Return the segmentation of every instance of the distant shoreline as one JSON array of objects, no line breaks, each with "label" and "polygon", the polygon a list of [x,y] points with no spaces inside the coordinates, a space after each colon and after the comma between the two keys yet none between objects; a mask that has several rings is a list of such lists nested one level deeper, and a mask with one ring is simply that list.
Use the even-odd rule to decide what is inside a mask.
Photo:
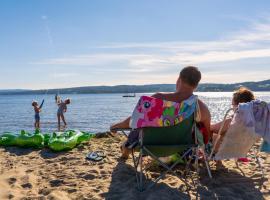
[{"label": "distant shoreline", "polygon": [[[145,93],[151,93],[163,91],[170,92],[175,91],[175,84],[149,84],[147,85],[127,85],[105,86],[91,86],[81,87],[65,88],[53,89],[31,90],[20,90],[16,89],[12,90],[0,90],[0,95],[11,95],[15,94],[16,95],[21,94],[25,95],[30,94],[59,94],[57,93],[64,94],[122,94]],[[199,92],[230,92],[242,86],[248,87],[250,89],[257,92],[262,91],[266,91],[264,92],[270,91],[270,80],[266,80],[257,82],[246,82],[230,84],[203,83],[199,85],[196,91]]]},{"label": "distant shoreline", "polygon": [[[104,95],[113,94],[117,95],[117,94],[121,96],[126,93],[61,93],[60,91],[59,95]],[[44,94],[40,93],[24,93],[26,94],[20,93],[16,93],[4,94],[0,93],[0,96],[10,96],[15,95],[13,96],[20,95],[29,95],[29,96],[33,95],[37,95],[44,96]],[[233,93],[233,91],[195,91],[196,94],[196,92],[205,93],[209,92],[212,93],[220,92],[225,93]],[[143,94],[148,93],[152,94],[156,92],[139,92],[135,94]],[[270,90],[266,91],[254,91],[253,89],[253,92],[270,92]],[[55,93],[49,93],[46,95],[55,95]],[[173,92],[171,91],[156,91],[159,92]],[[140,95],[135,95],[138,96]]]}]

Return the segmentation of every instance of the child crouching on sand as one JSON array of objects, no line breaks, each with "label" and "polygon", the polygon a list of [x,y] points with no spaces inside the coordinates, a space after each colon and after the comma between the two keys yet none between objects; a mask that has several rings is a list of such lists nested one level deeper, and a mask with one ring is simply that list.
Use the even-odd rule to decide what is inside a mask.
[{"label": "child crouching on sand", "polygon": [[38,102],[37,101],[33,101],[32,104],[33,108],[34,106],[35,116],[34,114],[35,121],[34,125],[35,129],[40,129],[40,117],[39,113],[41,112],[41,109],[44,103],[44,98],[40,106],[38,106]]},{"label": "child crouching on sand", "polygon": [[65,120],[64,114],[67,110],[67,104],[70,104],[70,99],[67,99],[63,102],[64,101],[58,102],[58,105],[57,115],[58,123],[58,129],[60,132],[60,122],[61,118],[64,124],[64,127],[68,126],[67,125],[66,121]]}]

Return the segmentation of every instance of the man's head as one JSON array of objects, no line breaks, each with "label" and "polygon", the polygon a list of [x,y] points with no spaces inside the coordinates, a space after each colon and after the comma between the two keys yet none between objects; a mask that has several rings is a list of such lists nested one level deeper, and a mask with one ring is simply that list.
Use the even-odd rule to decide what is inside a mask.
[{"label": "man's head", "polygon": [[195,89],[198,85],[200,80],[201,80],[201,73],[198,69],[197,67],[192,66],[188,66],[184,68],[183,68],[180,73],[179,77],[177,81],[177,90],[179,90],[181,83],[186,85],[190,87],[191,88]]}]

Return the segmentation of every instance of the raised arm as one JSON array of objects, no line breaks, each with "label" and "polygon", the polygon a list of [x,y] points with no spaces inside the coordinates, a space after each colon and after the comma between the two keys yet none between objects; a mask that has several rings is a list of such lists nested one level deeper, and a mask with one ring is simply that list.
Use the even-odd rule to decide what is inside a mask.
[{"label": "raised arm", "polygon": [[41,105],[40,104],[39,109],[41,109],[44,103],[44,99],[43,98]]}]

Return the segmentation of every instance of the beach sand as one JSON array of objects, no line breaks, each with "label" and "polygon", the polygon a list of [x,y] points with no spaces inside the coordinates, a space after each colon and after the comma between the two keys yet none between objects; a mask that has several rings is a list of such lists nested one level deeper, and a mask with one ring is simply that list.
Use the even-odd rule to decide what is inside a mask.
[{"label": "beach sand", "polygon": [[[131,158],[126,161],[119,159],[120,155],[119,147],[121,142],[125,139],[123,136],[112,136],[103,134],[103,137],[93,139],[87,143],[79,146],[71,151],[59,153],[54,153],[47,149],[38,150],[28,149],[22,149],[15,147],[0,148],[0,199],[57,199],[61,200],[68,199],[147,199],[195,199],[196,195],[200,199],[270,199],[270,183],[269,179],[270,165],[270,157],[262,153],[261,157],[264,162],[265,178],[261,178],[260,170],[253,161],[248,164],[239,164],[245,176],[236,167],[234,161],[224,161],[225,168],[216,169],[215,164],[211,164],[213,179],[209,180],[204,166],[200,172],[198,189],[192,188],[187,192],[180,189],[183,183],[173,175],[169,174],[153,188],[144,192],[138,192],[135,186],[136,180]],[[99,162],[92,162],[84,158],[89,151],[100,150],[105,152],[106,158]],[[158,174],[155,168],[148,175],[154,177]]]}]

